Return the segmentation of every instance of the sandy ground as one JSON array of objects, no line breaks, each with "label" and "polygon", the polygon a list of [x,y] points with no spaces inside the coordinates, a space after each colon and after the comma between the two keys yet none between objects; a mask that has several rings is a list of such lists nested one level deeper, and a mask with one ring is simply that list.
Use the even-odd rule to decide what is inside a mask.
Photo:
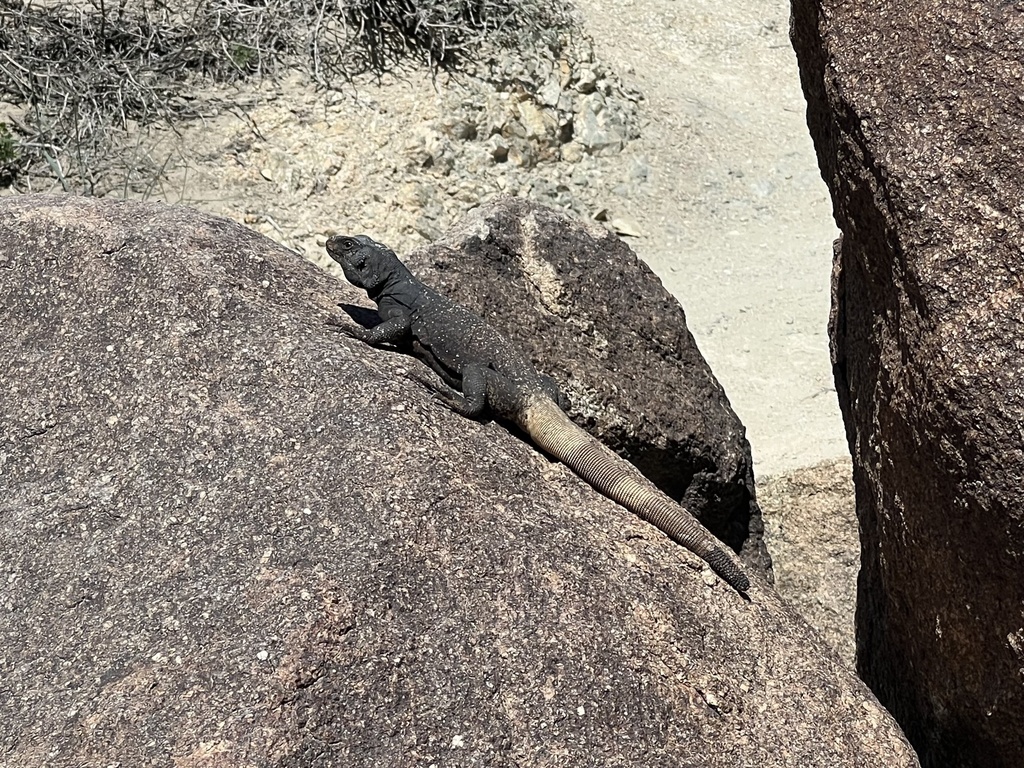
[{"label": "sandy ground", "polygon": [[795,55],[788,41],[789,5],[783,0],[580,0],[579,5],[599,56],[633,79],[646,96],[650,120],[633,150],[645,153],[652,171],[643,196],[617,201],[622,210],[639,223],[644,236],[630,242],[685,308],[690,329],[748,431],[758,476],[774,475],[848,455],[830,368],[827,333],[832,240],[837,236],[827,190],[820,177],[807,127]]}]

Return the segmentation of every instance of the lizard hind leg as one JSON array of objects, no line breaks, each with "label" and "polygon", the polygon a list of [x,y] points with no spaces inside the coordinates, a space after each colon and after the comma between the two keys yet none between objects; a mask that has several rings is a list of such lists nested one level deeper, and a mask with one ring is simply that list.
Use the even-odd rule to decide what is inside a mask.
[{"label": "lizard hind leg", "polygon": [[473,419],[479,418],[483,413],[487,404],[487,397],[486,378],[483,367],[475,366],[468,366],[463,372],[461,382],[462,396],[450,391],[435,391],[435,397],[447,407],[465,417]]},{"label": "lizard hind leg", "polygon": [[569,401],[565,393],[561,391],[554,379],[548,376],[543,375],[540,377],[542,390],[557,404],[562,411],[568,412],[570,405]]}]

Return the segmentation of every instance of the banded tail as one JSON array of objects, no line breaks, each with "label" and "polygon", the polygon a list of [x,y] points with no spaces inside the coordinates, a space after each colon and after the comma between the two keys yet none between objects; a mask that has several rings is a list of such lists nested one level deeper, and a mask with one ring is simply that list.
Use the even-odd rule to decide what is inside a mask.
[{"label": "banded tail", "polygon": [[689,512],[656,489],[631,465],[573,423],[549,396],[532,396],[522,412],[520,425],[540,448],[561,461],[600,492],[654,525],[675,541],[696,554],[738,592],[747,592],[750,580],[716,538],[699,523]]}]

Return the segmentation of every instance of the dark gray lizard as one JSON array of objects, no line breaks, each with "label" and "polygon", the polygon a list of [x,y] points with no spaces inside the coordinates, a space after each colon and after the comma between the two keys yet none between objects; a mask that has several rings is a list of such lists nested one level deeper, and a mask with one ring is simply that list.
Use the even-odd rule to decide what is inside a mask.
[{"label": "dark gray lizard", "polygon": [[651,484],[634,467],[573,423],[559,406],[559,391],[553,380],[540,374],[516,347],[477,316],[420,282],[389,248],[365,236],[332,236],[327,242],[327,254],[341,266],[347,279],[376,303],[383,322],[370,329],[355,326],[341,327],[345,332],[374,346],[391,344],[409,349],[441,376],[447,385],[463,394],[446,393],[442,398],[457,414],[476,419],[488,408],[492,414],[516,424],[544,451],[562,461],[596,489],[659,528],[671,538],[698,555],[739,592],[748,591],[749,579],[721,544],[694,517]]}]

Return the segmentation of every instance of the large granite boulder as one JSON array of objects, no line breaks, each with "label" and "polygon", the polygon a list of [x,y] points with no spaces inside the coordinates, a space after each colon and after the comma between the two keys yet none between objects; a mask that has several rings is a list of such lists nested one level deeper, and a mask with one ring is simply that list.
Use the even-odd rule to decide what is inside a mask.
[{"label": "large granite boulder", "polygon": [[808,103],[808,120],[843,237],[836,249],[831,329],[836,381],[852,451],[862,549],[857,622],[859,672],[906,729],[926,765],[1008,768],[1024,765],[1024,271],[1024,15],[1015,4],[955,2],[951,0],[842,2],[834,0],[794,0],[792,33]]},{"label": "large granite boulder", "polygon": [[747,600],[718,580],[696,558],[498,425],[466,420],[434,404],[415,360],[359,343],[324,327],[338,303],[365,303],[362,293],[240,226],[183,208],[30,196],[0,202],[0,386],[5,398],[0,433],[0,754],[5,765],[348,766],[494,765],[623,766],[915,766],[916,758],[885,709],[756,574]]}]

